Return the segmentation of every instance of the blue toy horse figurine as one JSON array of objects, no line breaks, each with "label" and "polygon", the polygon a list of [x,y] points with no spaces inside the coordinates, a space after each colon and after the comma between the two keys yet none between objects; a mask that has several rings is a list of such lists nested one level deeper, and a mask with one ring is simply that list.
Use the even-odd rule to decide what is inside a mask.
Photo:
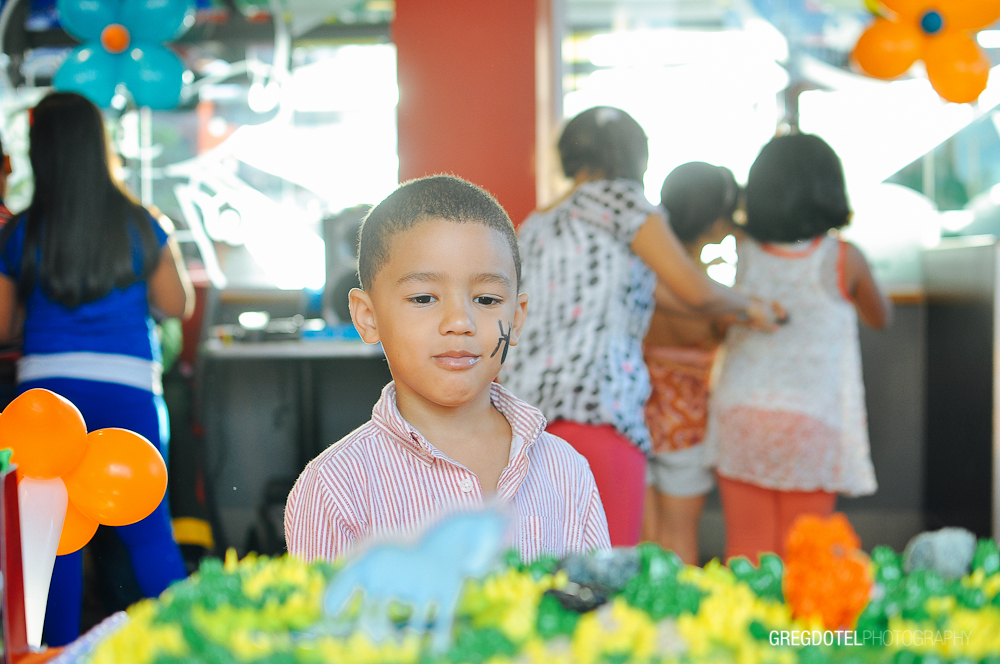
[{"label": "blue toy horse figurine", "polygon": [[468,578],[482,577],[496,565],[503,546],[507,522],[504,516],[496,510],[454,513],[434,525],[413,544],[384,543],[375,545],[347,564],[332,580],[325,596],[324,606],[327,614],[332,617],[339,613],[359,588],[365,595],[358,625],[376,642],[383,640],[393,629],[389,614],[389,603],[398,602],[412,607],[411,616],[406,626],[427,630],[431,606],[435,608],[431,644],[433,652],[442,653],[449,647],[452,624],[463,582]]}]

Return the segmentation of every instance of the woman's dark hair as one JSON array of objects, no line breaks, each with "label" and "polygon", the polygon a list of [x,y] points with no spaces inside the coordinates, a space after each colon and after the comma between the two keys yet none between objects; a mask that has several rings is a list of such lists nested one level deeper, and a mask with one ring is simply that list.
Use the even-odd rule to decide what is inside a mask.
[{"label": "woman's dark hair", "polygon": [[733,174],[728,168],[717,166],[702,162],[689,162],[676,167],[666,178],[661,189],[661,205],[667,213],[668,222],[681,242],[686,244],[695,240],[713,225],[720,217],[731,219],[738,204],[738,187]]},{"label": "woman's dark hair", "polygon": [[[100,299],[116,287],[122,288],[150,276],[158,264],[158,246],[151,219],[142,207],[129,198],[111,176],[108,159],[108,148],[102,115],[95,105],[79,94],[58,92],[47,95],[32,111],[29,155],[34,177],[34,194],[25,218],[26,227],[18,290],[19,300],[26,301],[38,281],[49,298],[68,307]],[[141,267],[137,275],[133,255],[134,241],[141,243]],[[14,225],[10,223],[0,240],[4,247]]]},{"label": "woman's dark hair", "polygon": [[617,108],[603,106],[589,109],[574,117],[565,127],[558,142],[558,146],[562,167],[566,176],[572,178],[585,168],[607,180],[626,179],[641,182],[647,166],[648,156],[648,139],[641,126],[627,113]]},{"label": "woman's dark hair", "polygon": [[842,166],[839,158],[830,146],[818,136],[803,134],[777,136],[764,146],[750,169],[746,189],[746,232],[761,242],[792,242],[815,237],[835,228],[840,228],[848,223],[850,215]]}]

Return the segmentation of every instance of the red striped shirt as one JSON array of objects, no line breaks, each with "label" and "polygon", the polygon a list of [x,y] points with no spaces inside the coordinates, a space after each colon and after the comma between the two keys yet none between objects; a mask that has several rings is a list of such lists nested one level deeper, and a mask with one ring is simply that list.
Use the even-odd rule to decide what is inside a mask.
[{"label": "red striped shirt", "polygon": [[[373,410],[372,419],[312,460],[299,477],[288,498],[285,513],[285,534],[289,552],[305,560],[338,558],[370,537],[412,533],[444,513],[481,506],[484,495],[477,476],[464,466],[447,457],[404,420],[397,409],[394,383],[388,384]],[[606,517],[588,462],[563,440],[544,431],[546,422],[540,411],[517,398],[498,384],[491,384],[491,403],[507,418],[513,433],[509,463],[500,476],[496,494],[514,516],[510,542],[526,561],[545,553],[562,556],[568,553],[610,548]]]}]

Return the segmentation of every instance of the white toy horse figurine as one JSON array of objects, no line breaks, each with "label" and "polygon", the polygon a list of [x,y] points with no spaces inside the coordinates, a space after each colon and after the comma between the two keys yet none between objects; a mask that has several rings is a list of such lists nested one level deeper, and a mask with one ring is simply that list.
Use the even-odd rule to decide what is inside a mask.
[{"label": "white toy horse figurine", "polygon": [[390,603],[397,602],[411,606],[412,614],[406,626],[426,631],[431,607],[435,608],[432,636],[433,652],[444,652],[449,646],[452,625],[463,582],[468,578],[482,577],[496,566],[502,548],[508,520],[497,510],[456,513],[445,518],[425,532],[415,543],[405,544],[388,543],[375,545],[347,564],[332,580],[325,596],[324,606],[327,614],[332,617],[338,614],[358,589],[364,592],[364,601],[358,626],[378,643],[394,630],[388,613]]}]

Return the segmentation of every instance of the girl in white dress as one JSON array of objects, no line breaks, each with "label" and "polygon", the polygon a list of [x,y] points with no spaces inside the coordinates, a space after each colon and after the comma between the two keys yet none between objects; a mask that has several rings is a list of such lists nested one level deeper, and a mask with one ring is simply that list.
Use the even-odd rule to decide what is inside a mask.
[{"label": "girl in white dress", "polygon": [[840,160],[831,148],[817,136],[794,134],[777,137],[764,147],[750,170],[746,190],[747,236],[738,243],[737,289],[757,298],[780,301],[789,314],[789,322],[771,335],[743,327],[732,327],[727,334],[721,371],[711,396],[706,441],[707,456],[716,466],[727,536],[726,556],[743,555],[754,561],[760,552],[783,552],[785,536],[796,518],[803,513],[831,514],[838,494],[861,495],[874,493],[877,487],[870,457],[857,321],[881,330],[891,322],[891,304],[878,289],[865,258],[856,247],[839,239],[834,230],[847,225],[850,215]]}]

